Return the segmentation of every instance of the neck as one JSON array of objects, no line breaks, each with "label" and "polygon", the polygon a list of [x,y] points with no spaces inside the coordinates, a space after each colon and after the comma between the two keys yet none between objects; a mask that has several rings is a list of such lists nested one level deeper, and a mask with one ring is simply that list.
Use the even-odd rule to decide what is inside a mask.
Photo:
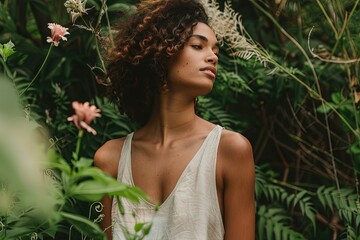
[{"label": "neck", "polygon": [[162,144],[166,144],[166,143],[184,135],[190,132],[195,129],[197,123],[199,118],[195,115],[195,107],[193,99],[186,99],[172,95],[171,97],[166,93],[160,95],[155,101],[153,110],[150,118],[148,122],[144,127],[154,138]]}]

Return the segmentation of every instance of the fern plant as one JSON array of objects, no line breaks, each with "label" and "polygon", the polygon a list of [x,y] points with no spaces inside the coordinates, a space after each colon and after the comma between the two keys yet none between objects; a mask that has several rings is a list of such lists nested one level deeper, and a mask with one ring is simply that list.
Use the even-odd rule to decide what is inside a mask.
[{"label": "fern plant", "polygon": [[343,232],[347,234],[351,238],[353,232],[360,236],[360,207],[359,196],[354,193],[354,189],[345,188],[337,189],[331,185],[331,187],[321,186],[316,193],[317,197],[325,211],[330,210],[331,214],[337,213],[342,223],[347,227]]},{"label": "fern plant", "polygon": [[[312,196],[308,191],[296,189],[298,190],[293,192],[295,186],[288,185],[288,189],[278,184],[281,183],[274,178],[274,172],[268,169],[268,165],[256,166],[256,178],[255,193],[257,204],[257,213],[258,219],[257,224],[257,228],[259,239],[306,239],[305,235],[299,232],[293,227],[294,215],[299,213],[300,216],[302,216],[304,221],[310,221],[314,233],[316,227],[315,218],[316,212],[312,200]],[[264,237],[264,233],[266,233],[266,238]],[[273,203],[271,204],[264,204],[266,203]]]}]

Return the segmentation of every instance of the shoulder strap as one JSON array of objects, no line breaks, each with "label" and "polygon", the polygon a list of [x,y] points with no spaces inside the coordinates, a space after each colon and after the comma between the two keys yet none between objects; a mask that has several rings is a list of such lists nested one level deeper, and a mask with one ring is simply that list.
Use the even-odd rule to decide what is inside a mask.
[{"label": "shoulder strap", "polygon": [[219,126],[221,125],[216,125],[215,128],[212,133],[208,141],[206,148],[207,154],[213,155],[214,153],[216,158],[216,156],[218,147],[220,140],[223,127]]},{"label": "shoulder strap", "polygon": [[125,180],[124,177],[127,174],[125,173],[130,165],[131,151],[131,145],[133,134],[133,132],[127,135],[122,148],[119,163],[118,168],[118,172],[117,179],[123,181]]}]

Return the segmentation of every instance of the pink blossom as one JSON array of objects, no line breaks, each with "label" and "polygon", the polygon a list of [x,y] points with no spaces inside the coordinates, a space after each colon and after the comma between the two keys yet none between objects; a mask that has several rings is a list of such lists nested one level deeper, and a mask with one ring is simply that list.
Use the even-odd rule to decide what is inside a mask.
[{"label": "pink blossom", "polygon": [[65,37],[64,36],[70,33],[66,31],[69,29],[55,23],[48,23],[48,28],[51,29],[51,37],[47,37],[47,42],[53,42],[55,46],[58,46],[60,40],[62,40],[66,41],[68,39]]},{"label": "pink blossom", "polygon": [[92,120],[97,117],[101,117],[100,113],[98,112],[102,111],[95,106],[94,105],[90,106],[89,102],[85,102],[84,104],[74,101],[73,103],[72,101],[72,106],[75,111],[75,114],[70,117],[68,117],[67,121],[73,121],[76,127],[80,130],[84,129],[93,134],[96,135],[96,131],[91,127],[89,125]]}]

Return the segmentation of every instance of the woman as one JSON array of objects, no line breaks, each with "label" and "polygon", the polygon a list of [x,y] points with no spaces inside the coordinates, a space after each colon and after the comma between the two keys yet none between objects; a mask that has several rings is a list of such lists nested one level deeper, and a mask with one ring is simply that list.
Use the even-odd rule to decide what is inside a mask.
[{"label": "woman", "polygon": [[[120,105],[120,109],[141,126],[138,130],[123,138],[107,141],[96,153],[94,159],[95,165],[121,182],[139,187],[150,197],[150,201],[144,200],[138,206],[122,199],[127,214],[120,216],[116,201],[107,197],[103,199],[105,219],[102,224],[109,239],[124,239],[122,227],[133,229],[135,219],[131,213],[135,213],[137,222],[152,221],[152,227],[146,239],[168,239],[172,240],[219,239],[254,239],[254,164],[251,145],[242,135],[222,128],[198,117],[195,112],[196,97],[210,93],[215,79],[219,48],[215,34],[208,25],[208,18],[202,5],[195,0],[148,0],[139,4],[136,14],[120,24],[115,42],[116,47],[111,53],[111,60],[108,66],[109,76],[112,82],[111,88],[113,95]],[[158,204],[158,212],[153,211]]]}]

